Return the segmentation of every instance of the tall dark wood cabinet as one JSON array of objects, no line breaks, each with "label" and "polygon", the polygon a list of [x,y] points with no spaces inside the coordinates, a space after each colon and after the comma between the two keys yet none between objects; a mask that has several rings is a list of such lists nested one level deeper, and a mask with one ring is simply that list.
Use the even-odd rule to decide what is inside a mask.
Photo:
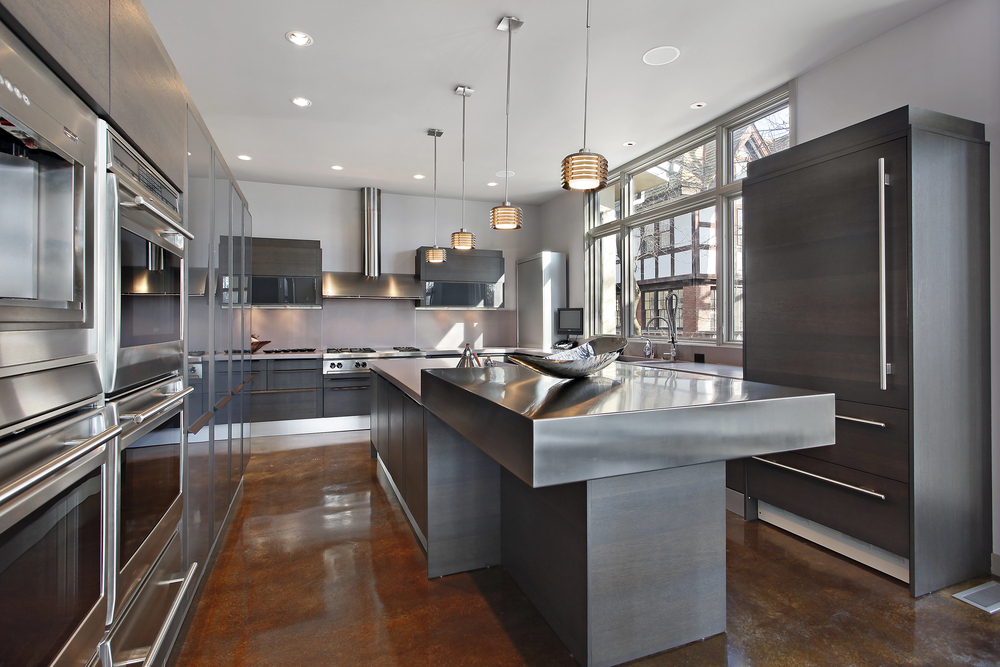
[{"label": "tall dark wood cabinet", "polygon": [[990,571],[990,403],[988,147],[984,125],[908,106],[751,163],[743,188],[745,287],[745,379],[837,393],[837,443],[833,446],[750,460],[747,467],[747,495],[908,559],[910,591],[918,596]]}]

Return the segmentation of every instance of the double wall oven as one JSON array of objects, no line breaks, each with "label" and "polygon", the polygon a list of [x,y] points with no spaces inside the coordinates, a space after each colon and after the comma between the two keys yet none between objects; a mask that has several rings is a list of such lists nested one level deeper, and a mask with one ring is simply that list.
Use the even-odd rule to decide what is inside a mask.
[{"label": "double wall oven", "polygon": [[105,542],[108,535],[110,453],[116,446],[119,429],[112,410],[104,405],[104,393],[98,366],[95,324],[94,207],[96,116],[0,24],[0,399],[0,663],[29,667],[81,665],[91,660],[105,631],[109,598],[106,583]]}]

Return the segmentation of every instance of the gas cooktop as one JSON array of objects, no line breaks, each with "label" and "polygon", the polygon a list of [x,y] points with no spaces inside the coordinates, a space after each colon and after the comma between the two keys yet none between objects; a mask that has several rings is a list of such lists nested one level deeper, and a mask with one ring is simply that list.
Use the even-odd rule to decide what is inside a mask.
[{"label": "gas cooktop", "polygon": [[376,352],[373,348],[367,347],[353,347],[349,348],[346,347],[342,348],[327,348],[326,353],[329,354],[376,354]]},{"label": "gas cooktop", "polygon": [[316,348],[289,348],[287,349],[268,349],[260,350],[265,354],[277,354],[300,353],[314,353],[316,350]]}]

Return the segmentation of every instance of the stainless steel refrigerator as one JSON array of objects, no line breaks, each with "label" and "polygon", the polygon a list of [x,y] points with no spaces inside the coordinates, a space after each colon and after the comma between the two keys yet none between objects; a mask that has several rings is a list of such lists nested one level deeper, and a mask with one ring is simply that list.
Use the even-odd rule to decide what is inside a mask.
[{"label": "stainless steel refrigerator", "polygon": [[517,262],[517,346],[548,349],[561,337],[556,332],[556,310],[567,306],[568,263],[566,253],[545,251]]}]

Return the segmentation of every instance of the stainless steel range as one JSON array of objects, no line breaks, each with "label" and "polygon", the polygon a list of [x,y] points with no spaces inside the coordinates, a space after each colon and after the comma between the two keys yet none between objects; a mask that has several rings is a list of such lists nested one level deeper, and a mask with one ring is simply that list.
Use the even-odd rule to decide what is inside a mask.
[{"label": "stainless steel range", "polygon": [[412,347],[401,346],[390,349],[382,349],[378,350],[368,347],[342,348],[328,348],[323,356],[323,375],[337,375],[353,373],[369,373],[368,364],[371,360],[393,358],[422,358],[426,355],[422,350]]}]

